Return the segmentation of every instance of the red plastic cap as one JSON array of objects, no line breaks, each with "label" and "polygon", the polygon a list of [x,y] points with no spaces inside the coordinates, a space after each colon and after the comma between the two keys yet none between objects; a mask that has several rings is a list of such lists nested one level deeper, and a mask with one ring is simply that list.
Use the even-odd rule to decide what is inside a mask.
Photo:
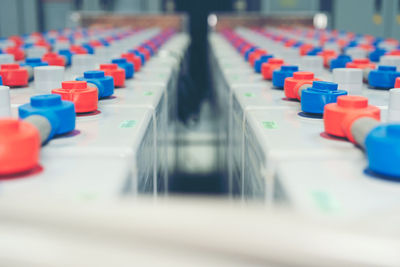
[{"label": "red plastic cap", "polygon": [[28,171],[38,165],[40,148],[41,144],[39,132],[34,126],[27,122],[15,119],[0,119],[0,175],[9,175]]},{"label": "red plastic cap", "polygon": [[77,45],[71,45],[70,47],[70,51],[75,54],[87,54],[87,50],[81,46]]},{"label": "red plastic cap", "polygon": [[291,39],[287,41],[286,41],[284,45],[286,47],[291,47],[297,43],[298,41],[295,39]]},{"label": "red plastic cap", "polygon": [[15,35],[11,36],[8,39],[14,42],[15,46],[18,47],[19,47],[24,44],[24,41],[22,37]]},{"label": "red plastic cap", "polygon": [[25,58],[25,54],[23,50],[16,46],[12,46],[14,47],[9,47],[5,49],[5,52],[8,54],[12,54],[14,56],[14,60],[17,61],[23,60]]},{"label": "red plastic cap", "polygon": [[75,105],[75,109],[76,113],[83,113],[92,112],[97,110],[98,100],[98,92],[97,88],[92,87],[88,87],[86,81],[63,81],[62,84],[62,88],[52,90],[52,93],[60,95],[62,100],[72,101]]},{"label": "red plastic cap", "polygon": [[395,87],[393,88],[400,88],[400,77],[398,77],[397,79],[396,77],[395,83]]},{"label": "red plastic cap", "polygon": [[323,62],[325,67],[328,67],[330,60],[337,57],[337,52],[333,50],[329,50],[329,49],[318,53],[317,55],[321,56],[323,58]]},{"label": "red plastic cap", "polygon": [[2,77],[3,83],[4,85],[12,87],[21,86],[26,86],[28,83],[29,76],[28,72],[25,68],[21,68],[18,64],[4,64],[0,66],[0,76]]},{"label": "red plastic cap", "polygon": [[148,61],[150,59],[151,55],[149,51],[145,48],[144,47],[140,47],[136,49],[143,54],[144,54],[146,61]]},{"label": "red plastic cap", "polygon": [[347,68],[351,68],[368,69],[375,69],[376,67],[377,66],[373,63],[371,63],[369,59],[365,58],[358,58],[360,59],[355,59],[351,62],[348,62],[346,65]]},{"label": "red plastic cap", "polygon": [[400,56],[400,50],[393,50],[387,53],[385,54],[387,55]]},{"label": "red plastic cap", "polygon": [[261,71],[263,78],[267,80],[271,80],[272,79],[272,75],[274,70],[280,68],[284,63],[283,59],[277,58],[270,58],[267,62],[262,64],[261,67]]},{"label": "red plastic cap", "polygon": [[43,61],[48,63],[51,66],[65,66],[65,59],[64,57],[52,52],[45,54],[42,59]]},{"label": "red plastic cap", "polygon": [[35,44],[35,46],[45,47],[49,52],[51,49],[51,45],[45,40],[43,39],[38,40]]},{"label": "red plastic cap", "polygon": [[134,69],[136,73],[137,72],[140,70],[141,66],[141,61],[140,57],[137,56],[131,53],[124,53],[120,55],[122,56],[121,57],[126,59],[126,60],[134,65]]},{"label": "red plastic cap", "polygon": [[304,56],[305,55],[311,50],[313,49],[313,45],[309,44],[304,44],[299,48],[300,50],[300,55]]},{"label": "red plastic cap", "polygon": [[99,69],[104,71],[106,76],[110,76],[113,77],[115,87],[123,87],[125,84],[125,70],[121,68],[120,67],[119,69],[117,64],[101,64]]},{"label": "red plastic cap", "polygon": [[300,100],[299,89],[304,85],[312,85],[313,81],[317,81],[320,79],[315,78],[313,73],[311,72],[295,72],[294,74],[293,72],[293,77],[289,77],[285,79],[284,84],[284,92],[286,97],[290,99],[296,99]]},{"label": "red plastic cap", "polygon": [[261,49],[257,49],[257,50],[251,53],[250,52],[249,58],[249,62],[251,66],[254,66],[256,60],[257,60],[263,55],[267,54],[267,51]]},{"label": "red plastic cap", "polygon": [[324,120],[325,132],[332,135],[346,138],[353,142],[355,142],[353,137],[351,133],[351,127],[354,121],[362,117],[370,117],[380,121],[380,110],[377,106],[368,105],[368,100],[366,97],[358,96],[347,96],[339,96],[337,99],[337,103],[333,103],[325,105],[324,112]]}]

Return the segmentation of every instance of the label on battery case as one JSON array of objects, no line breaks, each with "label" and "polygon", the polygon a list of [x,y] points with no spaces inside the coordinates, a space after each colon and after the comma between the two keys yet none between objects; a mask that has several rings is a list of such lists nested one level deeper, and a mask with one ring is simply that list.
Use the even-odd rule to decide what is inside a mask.
[{"label": "label on battery case", "polygon": [[263,121],[262,124],[265,129],[277,129],[278,127],[277,123],[273,121]]},{"label": "label on battery case", "polygon": [[339,209],[339,205],[335,199],[333,198],[327,193],[323,191],[312,191],[311,194],[312,198],[314,201],[318,209],[324,212],[334,212],[338,210]]},{"label": "label on battery case", "polygon": [[135,126],[137,122],[134,120],[125,120],[121,122],[119,126],[121,128],[131,128]]}]

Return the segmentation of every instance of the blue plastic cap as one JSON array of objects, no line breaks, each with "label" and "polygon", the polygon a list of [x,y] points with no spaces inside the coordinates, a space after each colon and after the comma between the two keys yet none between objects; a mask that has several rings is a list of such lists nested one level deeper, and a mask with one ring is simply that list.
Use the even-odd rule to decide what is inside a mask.
[{"label": "blue plastic cap", "polygon": [[59,95],[53,94],[49,94],[47,95],[40,95],[31,97],[30,102],[32,107],[40,108],[43,107],[50,107],[57,106],[62,104],[61,96]]},{"label": "blue plastic cap", "polygon": [[282,65],[280,69],[280,71],[285,71],[294,72],[298,71],[298,66],[292,65]]},{"label": "blue plastic cap", "polygon": [[371,70],[368,76],[368,81],[370,86],[377,88],[384,89],[390,89],[394,87],[396,78],[400,76],[400,72],[397,72],[395,66],[378,66],[378,69],[374,70]]},{"label": "blue plastic cap", "polygon": [[134,53],[141,58],[141,62],[143,66],[146,62],[146,58],[144,54],[139,51],[135,51]]},{"label": "blue plastic cap", "polygon": [[296,48],[302,46],[304,43],[300,41],[299,41],[292,46],[292,47]]},{"label": "blue plastic cap", "polygon": [[320,52],[322,51],[322,48],[320,47],[316,47],[314,48],[307,53],[307,55],[315,56]]},{"label": "blue plastic cap", "polygon": [[150,53],[152,57],[154,55],[154,51],[149,45],[145,44],[144,43],[143,47],[146,48]]},{"label": "blue plastic cap", "polygon": [[68,67],[71,63],[72,56],[73,54],[70,50],[66,49],[61,49],[63,50],[59,50],[58,54],[64,56],[66,59],[66,64]]},{"label": "blue plastic cap", "polygon": [[105,77],[105,75],[104,71],[99,70],[96,70],[92,71],[85,71],[84,73],[84,77],[86,78],[93,79]]},{"label": "blue plastic cap", "polygon": [[281,66],[280,70],[275,70],[273,73],[272,78],[272,82],[275,87],[281,89],[284,87],[284,82],[287,77],[292,77],[294,72],[297,72],[298,70],[298,66],[290,65],[285,65]]},{"label": "blue plastic cap", "polygon": [[32,43],[25,43],[22,47],[23,49],[27,49],[30,48],[34,46]]},{"label": "blue plastic cap", "polygon": [[117,58],[119,59],[114,59],[113,58],[112,63],[117,64],[117,65],[125,70],[125,78],[128,79],[132,78],[134,75],[134,67],[132,63],[128,62],[127,61],[125,58]]},{"label": "blue plastic cap", "polygon": [[127,63],[127,60],[124,58],[119,58],[117,59],[112,59],[112,63],[118,64]]},{"label": "blue plastic cap", "polygon": [[365,143],[369,164],[369,169],[376,173],[392,177],[400,178],[400,152],[400,124],[388,124],[375,127],[367,136]]},{"label": "blue plastic cap", "polygon": [[61,100],[61,96],[56,94],[49,94],[45,95],[40,95],[31,97],[30,102],[26,104],[22,105],[18,108],[19,113],[19,117],[23,119],[29,116],[34,115],[39,115],[43,116],[47,118],[51,125],[51,131],[49,135],[48,140],[52,138],[53,136],[67,133],[75,129],[76,114],[75,113],[75,107],[73,102]]},{"label": "blue plastic cap", "polygon": [[252,47],[248,49],[245,53],[245,60],[248,61],[250,53],[254,52],[257,48],[256,47]]},{"label": "blue plastic cap", "polygon": [[26,61],[26,63],[40,63],[41,61],[41,59],[39,58],[27,58]]},{"label": "blue plastic cap", "polygon": [[254,68],[257,73],[261,73],[261,68],[262,64],[267,62],[270,59],[268,58],[273,58],[273,55],[272,54],[268,54],[266,55],[262,55],[259,59],[255,61],[254,66]]},{"label": "blue plastic cap", "polygon": [[128,53],[132,53],[139,57],[140,57],[142,65],[144,65],[146,60],[145,55],[139,51],[135,49],[130,49],[132,50],[128,50]]},{"label": "blue plastic cap", "polygon": [[348,47],[354,47],[358,46],[358,43],[355,39],[354,41],[350,41],[347,46]]},{"label": "blue plastic cap", "polygon": [[82,47],[86,49],[89,55],[90,54],[94,54],[94,50],[93,46],[92,46],[89,44],[83,44]]},{"label": "blue plastic cap", "polygon": [[75,79],[78,81],[86,81],[95,85],[95,86],[98,90],[98,95],[99,99],[105,98],[111,96],[114,92],[114,81],[113,77],[104,75],[104,71],[87,71],[85,72],[84,73],[84,77],[79,77]]},{"label": "blue plastic cap", "polygon": [[336,59],[332,59],[330,63],[330,68],[331,70],[335,68],[345,68],[347,63],[352,61],[352,59],[349,55],[341,54]]},{"label": "blue plastic cap", "polygon": [[378,67],[378,71],[385,71],[392,72],[396,71],[396,66],[381,65],[379,66]]},{"label": "blue plastic cap", "polygon": [[383,56],[387,51],[384,49],[378,48],[376,49],[369,54],[369,59],[373,62],[379,62],[381,56]]},{"label": "blue plastic cap", "polygon": [[21,66],[27,66],[25,65],[32,67],[32,68],[40,66],[48,66],[48,63],[47,62],[43,62],[40,58],[27,58],[25,62],[26,63],[21,63]]},{"label": "blue plastic cap", "polygon": [[312,85],[312,88],[318,90],[322,90],[327,91],[325,90],[332,91],[337,90],[338,88],[338,84],[336,83],[324,81],[314,81]]},{"label": "blue plastic cap", "polygon": [[343,90],[337,90],[338,84],[330,82],[320,81],[314,81],[311,87],[306,89],[301,92],[301,107],[303,112],[315,114],[323,114],[324,108],[325,105],[331,103],[337,103],[337,97],[343,95],[347,95],[347,92]]}]

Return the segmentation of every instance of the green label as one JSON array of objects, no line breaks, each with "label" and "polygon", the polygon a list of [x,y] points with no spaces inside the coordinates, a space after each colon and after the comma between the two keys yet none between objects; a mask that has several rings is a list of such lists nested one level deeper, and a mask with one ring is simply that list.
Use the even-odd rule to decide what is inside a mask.
[{"label": "green label", "polygon": [[339,205],[338,202],[327,193],[322,191],[314,191],[310,193],[314,201],[319,209],[324,212],[333,212],[339,209]]},{"label": "green label", "polygon": [[146,96],[150,96],[153,95],[153,92],[151,91],[148,91],[144,92],[145,97]]},{"label": "green label", "polygon": [[119,127],[122,128],[131,128],[135,126],[136,125],[136,121],[134,120],[126,120],[121,122]]},{"label": "green label", "polygon": [[264,128],[269,129],[277,129],[278,127],[277,123],[273,121],[263,121],[262,124]]},{"label": "green label", "polygon": [[79,196],[80,199],[87,200],[87,201],[94,200],[98,198],[98,195],[96,193],[84,192],[85,193],[81,193]]},{"label": "green label", "polygon": [[249,97],[254,97],[254,94],[252,93],[244,93],[244,96]]}]

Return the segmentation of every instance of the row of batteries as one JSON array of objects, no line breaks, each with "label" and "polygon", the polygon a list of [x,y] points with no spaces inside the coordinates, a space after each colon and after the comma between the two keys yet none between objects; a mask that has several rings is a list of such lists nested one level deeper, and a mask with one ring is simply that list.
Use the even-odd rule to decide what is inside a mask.
[{"label": "row of batteries", "polygon": [[[302,114],[310,117],[323,119],[325,132],[332,137],[344,138],[352,142],[365,151],[369,162],[369,170],[379,176],[398,180],[400,175],[400,94],[400,77],[400,49],[398,41],[389,39],[385,40],[367,36],[359,36],[351,34],[296,28],[277,28],[255,29],[239,28],[235,30],[227,29],[222,30],[221,34],[244,58],[252,67],[255,72],[261,74],[263,79],[272,81],[274,89],[283,90],[287,100],[300,101]],[[388,123],[381,123],[381,108],[368,104],[368,98],[362,96],[363,82],[368,83],[370,88],[378,90],[389,90]],[[268,47],[276,51],[277,46],[280,50],[285,49],[285,59],[275,57],[267,51]],[[316,77],[324,77],[324,67],[332,71],[335,82],[324,81]],[[264,41],[257,44],[251,36]],[[338,89],[338,82],[342,88],[347,90]],[[300,64],[300,68],[293,63]]]},{"label": "row of batteries", "polygon": [[[76,114],[84,114],[94,112],[98,109],[98,100],[111,97],[116,87],[124,87],[125,80],[133,78],[134,74],[157,52],[164,43],[174,35],[175,31],[170,29],[159,31],[144,42],[121,54],[119,58],[110,59],[109,51],[105,49],[104,55],[91,55],[95,50],[99,51],[112,44],[118,48],[118,44],[133,38],[144,30],[124,29],[86,30],[82,29],[59,32],[50,32],[45,35],[36,33],[25,37],[11,36],[3,45],[7,46],[0,55],[0,175],[7,176],[26,172],[36,167],[39,161],[40,147],[56,136],[68,133],[75,130]],[[51,91],[51,94],[45,94],[32,96],[29,103],[21,105],[18,109],[19,119],[11,118],[10,88],[24,87],[35,78],[35,87],[45,91]],[[64,81],[64,68],[70,65],[75,77],[81,75],[74,80]],[[75,44],[84,39],[87,43]],[[100,66],[98,70],[93,70],[96,64]]]}]

